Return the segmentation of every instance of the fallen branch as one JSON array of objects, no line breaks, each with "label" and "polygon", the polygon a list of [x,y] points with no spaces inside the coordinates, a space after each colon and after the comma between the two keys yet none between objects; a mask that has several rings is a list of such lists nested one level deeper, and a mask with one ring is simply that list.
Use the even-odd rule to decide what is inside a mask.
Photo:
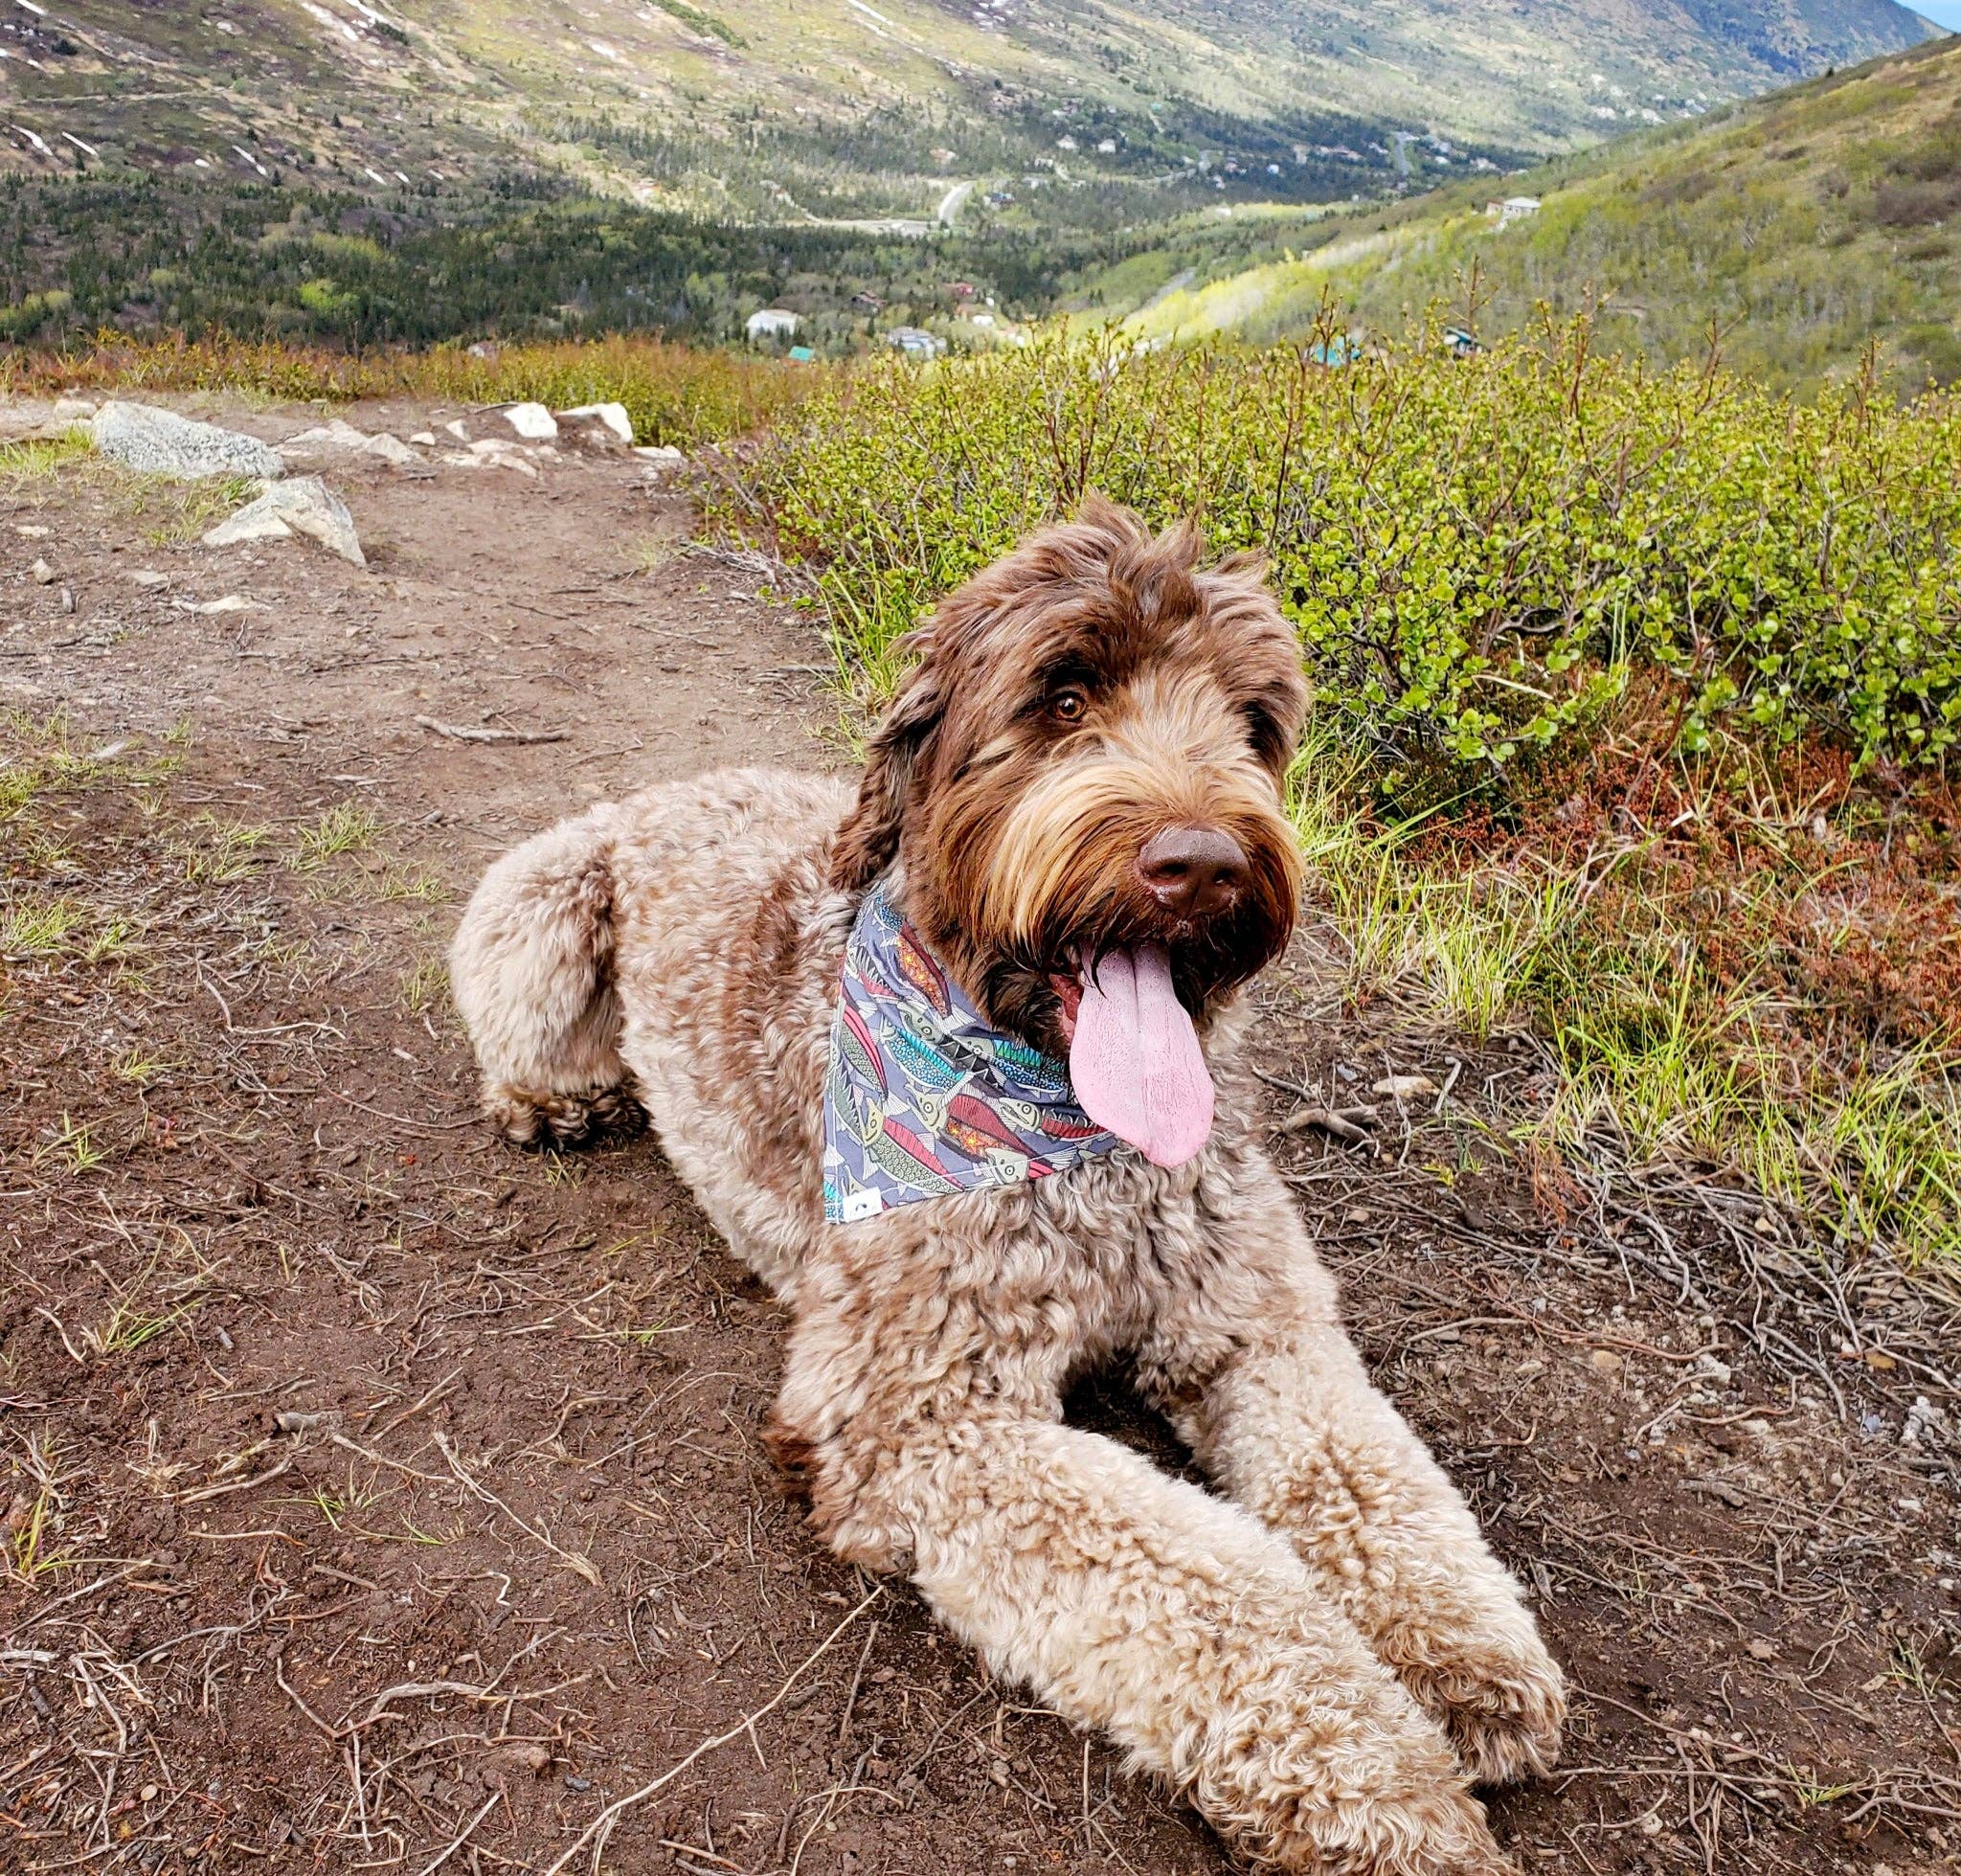
[{"label": "fallen branch", "polygon": [[489,727],[448,724],[419,713],[414,719],[416,724],[445,739],[470,743],[542,744],[561,742],[570,739],[567,732],[525,732]]},{"label": "fallen branch", "polygon": [[1376,1147],[1376,1142],[1366,1129],[1374,1125],[1379,1118],[1376,1108],[1364,1104],[1336,1110],[1317,1105],[1299,1107],[1277,1125],[1280,1134],[1295,1134],[1313,1126],[1347,1142]]},{"label": "fallen branch", "polygon": [[456,1478],[472,1495],[501,1511],[523,1531],[594,1587],[603,1589],[603,1583],[596,1568],[586,1556],[565,1551],[542,1528],[531,1526],[467,1471],[451,1443],[440,1431],[433,1431],[433,1438]]},{"label": "fallen branch", "polygon": [[657,1794],[703,1756],[753,1732],[754,1725],[780,1705],[800,1680],[823,1656],[884,1592],[882,1586],[873,1589],[782,1684],[773,1697],[723,1733],[705,1740],[655,1779],[605,1807],[551,1866],[543,1872],[543,1876],[558,1876],[590,1842],[593,1846],[595,1875],[614,1825],[624,1812]]}]

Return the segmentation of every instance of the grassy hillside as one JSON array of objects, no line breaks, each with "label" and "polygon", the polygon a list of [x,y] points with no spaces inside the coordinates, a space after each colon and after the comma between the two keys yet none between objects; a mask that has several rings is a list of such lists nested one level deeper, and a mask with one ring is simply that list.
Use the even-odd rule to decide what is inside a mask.
[{"label": "grassy hillside", "polygon": [[1714,320],[1724,358],[1772,385],[1813,392],[1822,380],[1853,373],[1869,343],[1906,384],[1961,379],[1961,38],[1949,38],[1728,111],[1699,129],[1662,131],[1505,181],[1503,193],[1541,197],[1539,214],[1502,228],[1486,212],[1483,191],[1456,190],[1427,203],[1326,222],[1302,236],[1295,256],[1197,281],[1134,318],[1134,329],[1155,336],[1232,331],[1259,340],[1304,333],[1327,292],[1362,324],[1396,331],[1432,302],[1483,335],[1521,328],[1541,301],[1563,312],[1597,299],[1599,342],[1663,363],[1706,354]]},{"label": "grassy hillside", "polygon": [[1519,0],[1507,6],[1420,0],[1388,11],[1343,0],[982,0],[970,8],[927,0],[233,0],[221,9],[119,0],[65,0],[0,20],[0,86],[12,124],[0,162],[34,173],[118,160],[157,174],[195,168],[255,179],[266,169],[325,170],[363,192],[486,174],[502,162],[542,163],[601,189],[688,211],[932,215],[953,180],[980,178],[1032,194],[1126,183],[1140,191],[1332,197],[1437,180],[1476,164],[1572,147],[1632,124],[1690,116],[1809,70],[1912,43],[1927,28],[1895,0],[1772,0],[1748,10],[1706,0],[1635,9],[1628,0]]}]

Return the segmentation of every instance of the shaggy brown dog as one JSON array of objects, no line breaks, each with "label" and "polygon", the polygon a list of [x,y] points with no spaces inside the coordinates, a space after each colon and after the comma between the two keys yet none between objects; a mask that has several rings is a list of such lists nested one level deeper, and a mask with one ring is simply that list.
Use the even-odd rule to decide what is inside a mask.
[{"label": "shaggy brown dog", "polygon": [[[1108,1733],[1174,1785],[1242,1849],[1287,1870],[1488,1876],[1507,1866],[1467,1788],[1545,1768],[1557,1750],[1563,1684],[1520,1596],[1447,1478],[1364,1371],[1292,1198],[1259,1149],[1251,1086],[1237,1063],[1244,983],[1285,946],[1300,876],[1280,788],[1305,709],[1297,645],[1250,563],[1203,566],[1189,530],[1152,538],[1128,513],[1093,500],[1075,522],[1040,532],[947,600],[918,638],[918,664],[873,740],[860,788],[766,771],[729,774],[597,807],[520,847],[488,872],[455,940],[454,988],[482,1059],[487,1113],[516,1139],[575,1138],[642,1104],[710,1217],[796,1317],[772,1442],[807,1483],[817,1528],[842,1556],[908,1574],[943,1620],[1048,1706]],[[1193,1064],[1215,1087],[1140,1094],[1121,1145],[1059,1171],[824,1223],[825,1082],[847,935],[874,881],[995,1031],[1053,1057],[1079,1046],[1111,959],[1136,975],[1140,1041],[1116,1022],[1117,1062]],[[1218,1488],[1203,1491],[1060,1418],[1070,1380],[1123,1354]],[[1150,959],[1168,961],[1170,991],[1151,991]]]}]

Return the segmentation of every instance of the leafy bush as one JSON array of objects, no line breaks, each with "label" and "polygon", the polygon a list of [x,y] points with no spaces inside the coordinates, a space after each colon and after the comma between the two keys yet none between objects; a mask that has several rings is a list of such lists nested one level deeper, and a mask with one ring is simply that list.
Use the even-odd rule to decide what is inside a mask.
[{"label": "leafy bush", "polygon": [[1327,708],[1402,765],[1469,764],[1489,777],[1595,716],[1636,671],[1657,675],[1679,696],[1674,740],[1693,752],[1720,727],[1773,747],[1814,734],[1851,748],[1860,763],[1945,764],[1961,732],[1961,409],[1939,397],[1901,410],[1866,380],[1800,408],[1719,372],[1649,373],[1594,352],[1580,320],[1459,361],[1426,344],[1326,372],[1303,347],[1130,351],[1110,335],[1086,345],[1053,334],[1027,350],[952,360],[929,371],[879,362],[829,386],[752,466],[753,491],[787,552],[815,563],[842,665],[889,682],[892,643],[934,600],[1039,521],[1097,487],[1160,522],[1196,511],[1218,547],[1264,550]]}]

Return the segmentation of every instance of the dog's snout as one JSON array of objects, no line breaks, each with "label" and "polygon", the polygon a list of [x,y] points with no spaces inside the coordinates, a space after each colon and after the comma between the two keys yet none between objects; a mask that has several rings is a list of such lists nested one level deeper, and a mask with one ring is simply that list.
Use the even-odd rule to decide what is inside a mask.
[{"label": "dog's snout", "polygon": [[1184,825],[1161,830],[1144,845],[1138,858],[1138,870],[1146,888],[1162,908],[1183,918],[1205,917],[1226,910],[1235,902],[1249,882],[1251,867],[1243,848],[1228,831],[1214,827]]}]

